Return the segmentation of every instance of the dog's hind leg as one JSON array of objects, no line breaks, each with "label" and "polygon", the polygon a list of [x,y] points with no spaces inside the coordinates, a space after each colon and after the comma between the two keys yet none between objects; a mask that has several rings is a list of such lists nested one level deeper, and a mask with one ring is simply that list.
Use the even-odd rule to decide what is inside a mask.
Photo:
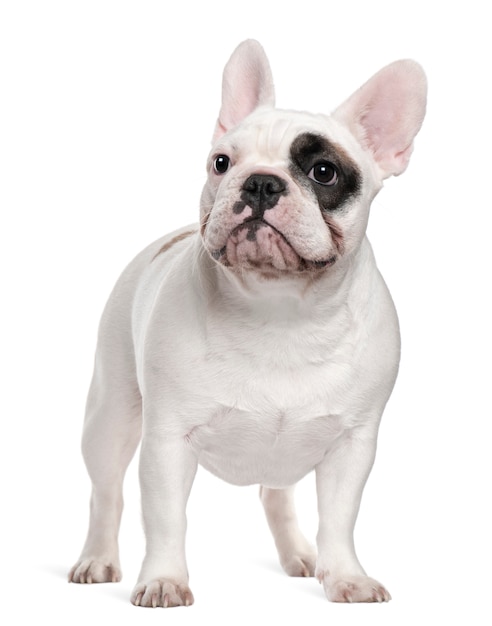
[{"label": "dog's hind leg", "polygon": [[82,443],[82,452],[92,484],[89,531],[80,558],[69,573],[69,581],[79,583],[116,582],[121,578],[118,544],[118,535],[123,505],[122,487],[125,473],[140,440],[142,416],[141,397],[136,378],[132,342],[128,324],[121,325],[121,314],[115,324],[114,295],[102,319],[96,356],[94,374],[88,397]]},{"label": "dog's hind leg", "polygon": [[264,507],[268,523],[274,538],[281,565],[288,575],[302,577],[314,576],[316,561],[316,549],[310,545],[300,530],[298,524],[294,501],[294,487],[283,489],[272,489],[261,486],[260,491],[260,498]]}]

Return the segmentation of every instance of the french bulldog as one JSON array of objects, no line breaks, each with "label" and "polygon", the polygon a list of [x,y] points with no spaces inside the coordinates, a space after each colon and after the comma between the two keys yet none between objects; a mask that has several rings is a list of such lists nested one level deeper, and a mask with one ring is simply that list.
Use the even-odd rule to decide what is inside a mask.
[{"label": "french bulldog", "polygon": [[[426,110],[426,78],[420,66],[412,60],[396,61],[378,72],[329,116],[274,108],[273,78],[262,46],[248,39],[236,48],[224,70],[221,107],[208,160],[199,223],[170,234],[150,245],[133,260],[117,282],[102,317],[83,433],[82,451],[92,483],[89,532],[80,557],[68,576],[75,583],[117,582],[121,576],[118,549],[124,472],[141,441],[139,469],[147,552],[130,601],[144,607],[191,605],[193,601],[185,555],[186,507],[198,463],[223,480],[238,485],[260,484],[260,496],[283,568],[290,576],[316,576],[330,601],[339,602],[388,602],[391,596],[381,583],[367,575],[355,553],[353,533],[363,489],[374,460],[379,422],[397,375],[400,349],[399,328],[393,301],[378,270],[365,232],[371,203],[388,176],[401,174],[406,168]],[[316,551],[300,532],[294,507],[294,485],[314,469],[320,518]]]}]

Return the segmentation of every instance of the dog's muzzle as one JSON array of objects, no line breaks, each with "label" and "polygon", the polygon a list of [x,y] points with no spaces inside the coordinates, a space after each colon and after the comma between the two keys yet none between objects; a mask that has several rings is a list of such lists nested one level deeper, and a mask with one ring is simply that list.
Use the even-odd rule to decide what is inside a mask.
[{"label": "dog's muzzle", "polygon": [[241,201],[237,203],[234,208],[234,213],[241,213],[245,206],[249,206],[252,211],[251,219],[262,219],[266,211],[276,206],[282,196],[288,194],[288,187],[286,181],[275,175],[269,175],[255,174],[248,177],[243,186],[241,196]]},{"label": "dog's muzzle", "polygon": [[269,218],[269,212],[277,206],[282,197],[289,194],[288,183],[280,177],[272,174],[260,174],[256,173],[248,177],[243,184],[239,199],[232,207],[233,213],[238,216],[244,211],[247,215],[243,221],[234,227],[228,236],[225,245],[221,248],[210,252],[215,260],[228,267],[270,272],[298,272],[322,269],[335,263],[336,255],[325,260],[311,261],[302,258],[284,234],[272,224]]},{"label": "dog's muzzle", "polygon": [[225,246],[219,250],[213,251],[212,255],[215,260],[228,267],[235,267],[268,271],[289,272],[299,272],[310,270],[322,269],[334,264],[336,260],[336,255],[325,260],[311,261],[304,259],[296,252],[284,235],[273,226],[263,219],[257,219],[247,218],[244,222],[233,229],[228,238]]}]

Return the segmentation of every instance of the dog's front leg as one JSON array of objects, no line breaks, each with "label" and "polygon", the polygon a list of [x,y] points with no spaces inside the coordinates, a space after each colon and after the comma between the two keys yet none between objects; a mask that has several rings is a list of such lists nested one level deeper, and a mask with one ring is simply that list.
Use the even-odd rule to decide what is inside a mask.
[{"label": "dog's front leg", "polygon": [[376,448],[377,427],[368,426],[353,429],[344,435],[316,468],[316,475],[319,517],[318,546],[318,558],[316,570],[316,576],[323,585],[328,599],[335,602],[381,602],[390,600],[390,595],[380,583],[366,575],[356,556],[353,538],[353,532],[364,486],[373,464]]},{"label": "dog's front leg", "polygon": [[142,496],[142,508],[146,542],[146,553],[137,584],[133,591],[131,599],[134,605],[152,607],[188,606],[193,603],[193,596],[188,585],[188,574],[185,556],[186,505],[197,468],[197,459],[184,438],[165,436],[155,432],[146,432],[142,442],[140,466],[140,477]]}]

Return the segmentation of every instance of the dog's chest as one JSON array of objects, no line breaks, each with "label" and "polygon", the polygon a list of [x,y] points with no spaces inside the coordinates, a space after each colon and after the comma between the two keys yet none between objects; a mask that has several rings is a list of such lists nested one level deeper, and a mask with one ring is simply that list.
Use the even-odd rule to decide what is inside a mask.
[{"label": "dog's chest", "polygon": [[321,345],[316,334],[293,335],[278,329],[270,333],[264,332],[256,338],[251,334],[249,341],[230,350],[220,347],[220,361],[211,356],[207,370],[203,372],[208,397],[212,400],[205,421],[190,430],[186,438],[197,453],[201,464],[223,479],[236,484],[260,483],[272,487],[281,487],[298,481],[320,461],[338,436],[352,425],[347,405],[350,395],[347,391],[354,369],[346,364],[353,359],[353,347],[344,340],[333,346]]},{"label": "dog's chest", "polygon": [[332,443],[343,430],[342,419],[335,415],[311,414],[307,411],[293,410],[268,413],[258,413],[218,406],[207,423],[196,427],[188,433],[187,440],[197,453],[200,464],[219,477],[234,484],[244,485],[257,483],[276,488],[283,487],[298,481],[319,463]]}]

